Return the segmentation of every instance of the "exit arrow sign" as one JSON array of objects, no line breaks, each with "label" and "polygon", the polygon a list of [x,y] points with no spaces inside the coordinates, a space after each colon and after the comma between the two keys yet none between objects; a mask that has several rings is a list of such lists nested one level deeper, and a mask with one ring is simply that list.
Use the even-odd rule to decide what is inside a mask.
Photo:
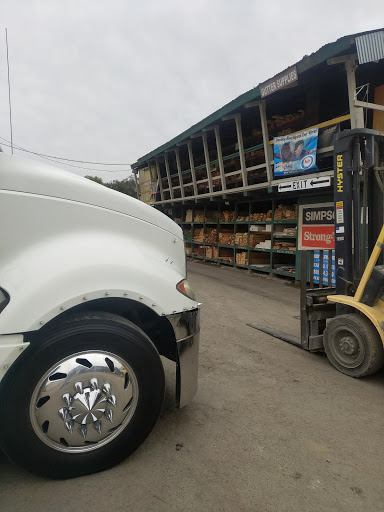
[{"label": "exit arrow sign", "polygon": [[331,177],[320,177],[318,178],[304,179],[296,180],[284,183],[278,184],[278,191],[281,192],[296,191],[328,187],[331,185]]}]

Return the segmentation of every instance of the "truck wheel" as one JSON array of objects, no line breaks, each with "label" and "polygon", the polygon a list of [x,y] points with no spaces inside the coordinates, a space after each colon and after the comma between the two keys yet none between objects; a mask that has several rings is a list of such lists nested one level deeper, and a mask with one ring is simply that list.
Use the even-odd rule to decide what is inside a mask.
[{"label": "truck wheel", "polygon": [[379,335],[375,327],[367,317],[356,314],[347,314],[338,316],[331,320],[324,331],[324,349],[331,364],[341,372],[352,377],[363,377],[374,373],[380,369],[384,363],[384,352],[382,343]]},{"label": "truck wheel", "polygon": [[111,467],[121,461],[136,449],[150,433],[160,413],[164,397],[165,383],[163,367],[158,352],[146,334],[130,322],[116,315],[105,313],[86,313],[66,320],[47,331],[18,358],[6,375],[1,387],[0,398],[0,407],[2,418],[0,429],[0,440],[3,451],[17,464],[32,472],[46,477],[69,478],[101,471]]}]

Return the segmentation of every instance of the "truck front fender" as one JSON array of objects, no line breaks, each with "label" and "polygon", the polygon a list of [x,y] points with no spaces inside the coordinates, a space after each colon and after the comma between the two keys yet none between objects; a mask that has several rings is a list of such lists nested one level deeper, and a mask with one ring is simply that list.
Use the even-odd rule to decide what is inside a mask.
[{"label": "truck front fender", "polygon": [[[3,250],[0,256],[0,286],[10,294],[10,302],[0,314],[0,334],[10,334],[36,330],[66,310],[86,301],[103,297],[122,297],[143,303],[159,315],[167,315],[196,308],[197,303],[181,294],[176,288],[177,283],[185,277],[185,265],[184,244],[182,239],[167,231],[147,222],[115,212],[77,203],[33,196],[11,197],[15,213],[13,229],[4,230]],[[20,210],[14,207],[18,199],[23,200],[19,207],[32,214],[16,217]],[[10,198],[5,193],[4,201]]]}]

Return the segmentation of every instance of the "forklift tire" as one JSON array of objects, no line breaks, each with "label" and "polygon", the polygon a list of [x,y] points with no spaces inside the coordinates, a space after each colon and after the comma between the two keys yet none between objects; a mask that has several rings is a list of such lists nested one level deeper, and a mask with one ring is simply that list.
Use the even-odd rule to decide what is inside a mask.
[{"label": "forklift tire", "polygon": [[373,374],[383,367],[384,363],[384,351],[380,336],[375,327],[369,319],[359,314],[349,314],[338,316],[332,319],[328,324],[324,332],[324,347],[328,358],[332,365],[341,372],[349,376],[357,378]]}]

